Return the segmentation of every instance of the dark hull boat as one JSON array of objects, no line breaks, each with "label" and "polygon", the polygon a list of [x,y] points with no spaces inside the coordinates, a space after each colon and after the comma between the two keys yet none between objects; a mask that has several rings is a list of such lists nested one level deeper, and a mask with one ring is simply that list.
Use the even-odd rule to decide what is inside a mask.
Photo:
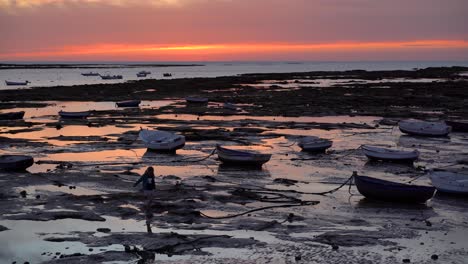
[{"label": "dark hull boat", "polygon": [[217,149],[218,157],[223,163],[233,165],[242,165],[256,167],[261,167],[265,163],[269,161],[271,157],[271,154],[265,154],[252,151],[242,150],[238,150],[228,149],[217,145]]},{"label": "dark hull boat", "polygon": [[468,120],[458,121],[460,120],[447,120],[449,121],[445,121],[445,122],[447,125],[452,127],[452,131],[457,132],[468,132]]},{"label": "dark hull boat", "polygon": [[21,112],[2,113],[0,113],[0,120],[10,120],[23,119],[25,112],[23,111],[19,111]]},{"label": "dark hull boat", "polygon": [[22,82],[12,81],[5,81],[5,84],[8,86],[16,86],[29,85],[27,84],[31,82],[27,81]]},{"label": "dark hull boat", "polygon": [[365,176],[354,175],[355,185],[360,193],[367,198],[371,199],[391,202],[410,203],[425,203],[428,199],[432,198],[435,192],[435,188],[433,187],[419,186],[393,182]]},{"label": "dark hull boat", "polygon": [[141,102],[140,100],[129,100],[125,101],[118,102],[115,104],[119,107],[138,107]]},{"label": "dark hull boat", "polygon": [[90,114],[90,112],[89,111],[75,112],[71,112],[59,111],[59,114],[61,118],[72,119],[82,119],[87,118]]},{"label": "dark hull boat", "polygon": [[17,155],[1,155],[0,158],[0,170],[15,171],[21,171],[33,165],[34,161],[34,160],[31,156]]},{"label": "dark hull boat", "polygon": [[81,73],[81,75],[86,77],[93,76],[100,76],[100,74],[96,72],[90,72],[86,73]]}]

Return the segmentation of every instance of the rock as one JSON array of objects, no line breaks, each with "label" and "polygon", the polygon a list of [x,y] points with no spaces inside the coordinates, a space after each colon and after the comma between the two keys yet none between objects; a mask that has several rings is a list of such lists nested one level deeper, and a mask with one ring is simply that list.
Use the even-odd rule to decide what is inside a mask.
[{"label": "rock", "polygon": [[24,199],[27,195],[27,192],[24,190],[20,192],[20,194]]},{"label": "rock", "polygon": [[410,259],[403,259],[403,263],[410,263],[411,262]]},{"label": "rock", "polygon": [[340,247],[336,245],[332,245],[332,249],[334,250],[338,250],[339,248]]},{"label": "rock", "polygon": [[439,258],[438,255],[434,254],[431,256],[432,261],[433,260],[437,260]]},{"label": "rock", "polygon": [[426,226],[431,227],[432,225],[433,224],[429,221],[427,220],[425,221],[426,225]]}]

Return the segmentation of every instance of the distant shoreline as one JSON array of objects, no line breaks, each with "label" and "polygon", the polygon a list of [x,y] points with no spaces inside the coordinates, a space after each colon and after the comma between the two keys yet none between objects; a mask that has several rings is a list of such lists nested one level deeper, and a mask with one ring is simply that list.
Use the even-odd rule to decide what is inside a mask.
[{"label": "distant shoreline", "polygon": [[30,64],[20,64],[4,63],[0,63],[0,70],[15,69],[95,69],[112,68],[116,69],[121,68],[129,68],[152,67],[183,67],[206,66],[203,64],[123,64],[115,63],[117,64],[91,63],[86,63],[80,64],[82,63],[67,64],[63,63],[57,64],[36,64],[38,63]]}]

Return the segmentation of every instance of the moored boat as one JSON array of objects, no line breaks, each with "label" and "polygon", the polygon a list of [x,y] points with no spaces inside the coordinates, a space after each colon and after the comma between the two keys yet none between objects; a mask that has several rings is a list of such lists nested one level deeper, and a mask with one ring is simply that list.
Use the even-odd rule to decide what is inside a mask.
[{"label": "moored boat", "polygon": [[136,76],[142,78],[140,77],[145,77],[148,75],[145,73],[137,73]]},{"label": "moored boat", "polygon": [[31,156],[21,155],[0,155],[0,168],[1,170],[14,171],[21,171],[26,169],[34,164],[34,160]]},{"label": "moored boat", "polygon": [[81,73],[82,76],[87,76],[85,77],[94,76],[99,76],[101,75],[97,72],[88,72],[86,73]]},{"label": "moored boat", "polygon": [[152,72],[148,71],[143,70],[143,71],[138,72],[138,74],[142,74],[147,75],[152,74],[150,73]]},{"label": "moored boat", "polygon": [[419,136],[434,137],[439,137],[446,136],[451,132],[451,127],[446,125],[445,123],[439,122],[430,122],[414,120],[407,120],[399,122],[399,127],[400,131],[407,134]]},{"label": "moored boat", "polygon": [[452,130],[452,131],[457,132],[468,132],[468,120],[448,120],[444,122],[453,129]]},{"label": "moored boat", "polygon": [[357,188],[360,193],[367,198],[371,199],[391,202],[412,203],[425,203],[428,199],[432,198],[435,192],[435,188],[433,187],[406,184],[383,180],[371,177],[354,174],[354,181]]},{"label": "moored boat", "polygon": [[208,103],[209,99],[208,98],[200,97],[186,97],[185,99],[187,103],[205,104]]},{"label": "moored boat", "polygon": [[416,150],[410,151],[397,150],[393,149],[377,147],[368,145],[363,145],[362,148],[364,153],[369,159],[374,160],[390,161],[397,162],[412,162],[418,159],[420,153]]},{"label": "moored boat", "polygon": [[23,119],[25,113],[24,111],[20,111],[18,112],[0,113],[0,120],[10,120]]},{"label": "moored boat", "polygon": [[464,174],[460,173],[445,171],[434,171],[430,173],[430,177],[432,184],[437,190],[439,192],[447,193],[456,194],[468,195],[468,174]]},{"label": "moored boat", "polygon": [[172,74],[170,73],[163,73],[163,77],[172,77]]},{"label": "moored boat", "polygon": [[252,166],[256,166],[260,167],[265,163],[269,161],[272,155],[249,150],[236,150],[230,149],[217,145],[217,153],[220,160],[224,163],[228,164],[243,165]]},{"label": "moored boat", "polygon": [[298,146],[304,151],[311,152],[324,152],[329,148],[332,146],[333,142],[330,140],[317,137],[313,136],[302,137],[298,142]]},{"label": "moored boat", "polygon": [[121,75],[98,75],[100,76],[102,80],[110,80],[123,79],[123,76]]},{"label": "moored boat", "polygon": [[145,129],[141,129],[139,135],[140,138],[143,142],[146,147],[151,150],[167,152],[174,152],[178,149],[184,147],[185,143],[185,137],[181,135],[177,135],[177,134],[166,131],[162,131]]},{"label": "moored boat", "polygon": [[238,108],[235,104],[229,103],[228,102],[223,104],[223,108],[230,110],[236,111]]},{"label": "moored boat", "polygon": [[5,80],[5,84],[8,86],[16,86],[27,85],[32,82],[26,81],[9,81]]},{"label": "moored boat", "polygon": [[124,101],[116,102],[116,105],[119,107],[138,107],[141,102],[141,100],[128,100]]},{"label": "moored boat", "polygon": [[62,111],[63,110],[59,111],[59,114],[61,118],[69,118],[82,119],[87,118],[90,114],[90,112],[88,111],[84,111],[74,112]]}]

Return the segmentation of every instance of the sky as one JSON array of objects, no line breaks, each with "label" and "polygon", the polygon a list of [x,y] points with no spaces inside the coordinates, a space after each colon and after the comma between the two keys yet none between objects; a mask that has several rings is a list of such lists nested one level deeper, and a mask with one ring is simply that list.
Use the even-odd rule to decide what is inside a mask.
[{"label": "sky", "polygon": [[320,61],[443,60],[468,61],[468,0],[462,0],[154,0],[0,0],[0,61],[233,61],[277,60],[292,61]]}]

